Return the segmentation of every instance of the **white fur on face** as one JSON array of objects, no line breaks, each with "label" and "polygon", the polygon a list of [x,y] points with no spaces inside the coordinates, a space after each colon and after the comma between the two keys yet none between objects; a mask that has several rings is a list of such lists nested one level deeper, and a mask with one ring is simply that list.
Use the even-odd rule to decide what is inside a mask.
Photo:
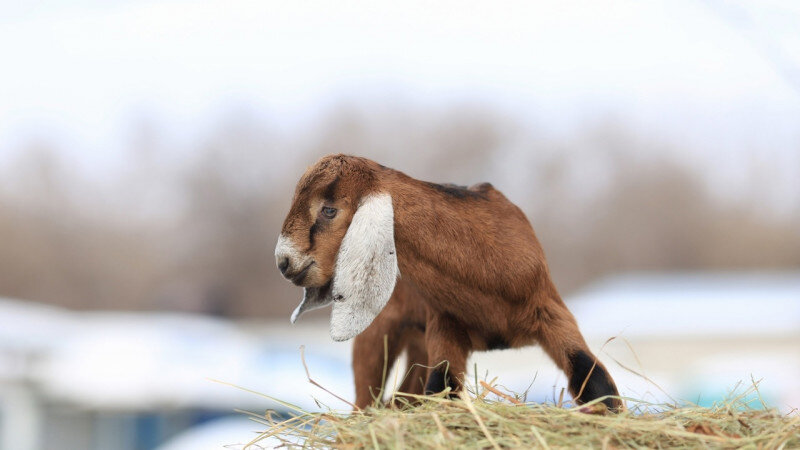
[{"label": "white fur on face", "polygon": [[276,247],[275,252],[276,261],[279,262],[284,258],[289,258],[290,266],[299,264],[304,258],[298,249],[290,239],[282,234],[280,234]]},{"label": "white fur on face", "polygon": [[390,194],[378,193],[363,198],[342,241],[337,257],[334,277],[329,295],[334,303],[332,312],[330,328],[331,337],[337,341],[348,340],[366,329],[387,303],[394,289],[399,272],[394,237],[394,224],[392,200]]}]

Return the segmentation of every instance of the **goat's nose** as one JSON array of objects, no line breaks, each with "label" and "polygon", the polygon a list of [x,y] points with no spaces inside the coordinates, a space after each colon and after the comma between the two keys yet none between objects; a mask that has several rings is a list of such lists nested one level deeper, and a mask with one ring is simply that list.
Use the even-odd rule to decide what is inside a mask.
[{"label": "goat's nose", "polygon": [[280,259],[278,263],[278,267],[281,273],[285,274],[287,270],[289,265],[289,261],[288,257],[284,257]]}]

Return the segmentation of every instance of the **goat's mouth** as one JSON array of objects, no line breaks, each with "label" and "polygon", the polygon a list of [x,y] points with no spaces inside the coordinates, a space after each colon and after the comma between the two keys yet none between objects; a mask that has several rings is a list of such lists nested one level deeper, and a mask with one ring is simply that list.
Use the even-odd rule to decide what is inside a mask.
[{"label": "goat's mouth", "polygon": [[290,279],[292,283],[298,286],[302,286],[302,284],[305,280],[308,274],[309,270],[315,263],[315,261],[312,261],[308,264],[296,274],[291,276]]},{"label": "goat's mouth", "polygon": [[331,281],[320,287],[306,287],[304,290],[304,295],[301,302],[291,315],[291,323],[295,323],[299,316],[306,311],[321,308],[330,304],[333,300],[330,294],[332,281]]}]

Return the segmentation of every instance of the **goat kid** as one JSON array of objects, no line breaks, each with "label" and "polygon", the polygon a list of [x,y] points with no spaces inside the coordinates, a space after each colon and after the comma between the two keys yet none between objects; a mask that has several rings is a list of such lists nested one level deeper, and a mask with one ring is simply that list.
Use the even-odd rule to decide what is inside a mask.
[{"label": "goat kid", "polygon": [[410,367],[399,391],[415,394],[440,392],[449,386],[454,392],[462,388],[467,359],[472,351],[515,348],[538,343],[567,376],[569,391],[579,404],[608,395],[602,402],[613,411],[623,408],[617,389],[603,364],[593,355],[551,280],[543,251],[525,214],[487,182],[467,188],[423,182],[364,158],[345,155],[329,155],[319,160],[301,177],[277,244],[276,259],[279,271],[296,285],[305,287],[303,300],[290,317],[293,323],[306,311],[332,304],[330,335],[336,342],[354,338],[353,357],[357,408],[369,406],[381,385],[384,359],[383,338],[387,335],[390,366],[405,349]]}]

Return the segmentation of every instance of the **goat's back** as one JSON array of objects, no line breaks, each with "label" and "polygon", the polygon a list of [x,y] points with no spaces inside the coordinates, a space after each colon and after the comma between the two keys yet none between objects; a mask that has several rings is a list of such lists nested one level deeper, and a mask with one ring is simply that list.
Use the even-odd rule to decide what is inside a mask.
[{"label": "goat's back", "polygon": [[395,175],[388,185],[395,205],[395,230],[401,274],[410,273],[428,296],[447,297],[457,295],[484,296],[491,300],[505,299],[514,302],[523,301],[532,295],[534,286],[547,272],[544,254],[529,222],[521,210],[490,184],[482,183],[469,188],[431,183],[414,179],[395,171]]}]

